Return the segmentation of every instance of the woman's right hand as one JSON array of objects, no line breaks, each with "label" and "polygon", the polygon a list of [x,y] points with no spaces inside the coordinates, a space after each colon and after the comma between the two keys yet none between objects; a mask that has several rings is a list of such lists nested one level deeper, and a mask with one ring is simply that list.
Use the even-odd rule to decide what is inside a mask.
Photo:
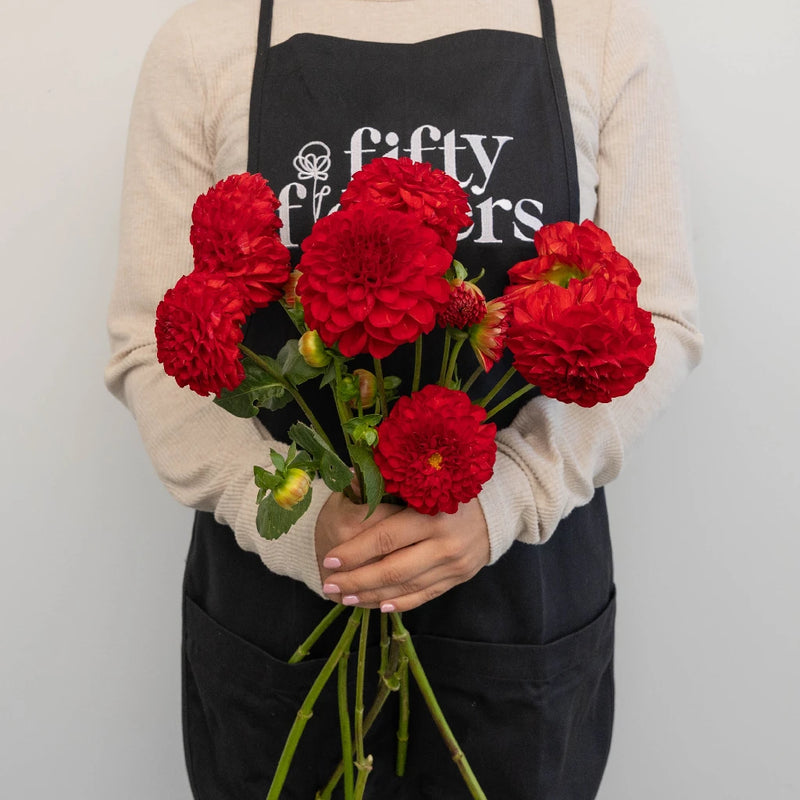
[{"label": "woman's right hand", "polygon": [[[377,523],[386,519],[401,511],[402,506],[385,503],[379,504],[373,514],[366,518],[368,511],[367,506],[353,503],[340,492],[333,492],[323,506],[317,518],[315,530],[315,546],[320,576],[323,584],[336,569],[324,567],[323,561],[328,553],[337,546],[352,539]],[[342,598],[329,594],[330,599],[339,602]]]}]

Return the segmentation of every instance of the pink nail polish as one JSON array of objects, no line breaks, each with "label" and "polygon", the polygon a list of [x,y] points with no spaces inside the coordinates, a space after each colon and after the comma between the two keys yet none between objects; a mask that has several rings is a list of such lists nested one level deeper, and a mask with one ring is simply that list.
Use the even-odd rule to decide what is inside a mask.
[{"label": "pink nail polish", "polygon": [[360,601],[356,595],[347,595],[342,598],[342,604],[347,606],[351,606],[355,605]]},{"label": "pink nail polish", "polygon": [[323,562],[323,566],[328,569],[337,569],[343,565],[340,559],[335,557],[326,557]]},{"label": "pink nail polish", "polygon": [[382,613],[391,613],[396,611],[396,606],[392,603],[386,602],[382,603],[380,609]]},{"label": "pink nail polish", "polygon": [[326,594],[340,594],[341,592],[340,587],[333,583],[325,583],[323,587],[323,592]]}]

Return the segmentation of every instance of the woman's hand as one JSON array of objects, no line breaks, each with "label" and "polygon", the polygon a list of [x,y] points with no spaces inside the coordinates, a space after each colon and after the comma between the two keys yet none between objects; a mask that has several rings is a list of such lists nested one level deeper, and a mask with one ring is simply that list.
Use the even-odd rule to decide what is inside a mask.
[{"label": "woman's hand", "polygon": [[346,604],[391,611],[406,611],[421,605],[474,576],[489,560],[488,530],[478,499],[461,505],[455,514],[423,515],[411,509],[382,504],[370,518],[364,520],[365,507],[352,504],[340,495],[333,495],[320,514],[317,524],[317,551],[325,592],[331,599]]}]

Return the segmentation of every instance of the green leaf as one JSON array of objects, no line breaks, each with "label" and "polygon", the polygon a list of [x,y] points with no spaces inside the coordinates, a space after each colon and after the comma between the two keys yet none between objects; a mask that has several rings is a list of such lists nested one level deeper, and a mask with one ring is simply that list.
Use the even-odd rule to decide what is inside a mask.
[{"label": "green leaf", "polygon": [[360,419],[370,426],[374,427],[380,424],[383,419],[383,414],[364,414]]},{"label": "green leaf", "polygon": [[353,474],[350,468],[337,454],[332,451],[326,451],[320,459],[319,474],[325,483],[332,491],[341,492],[349,486],[353,478]]},{"label": "green leaf", "polygon": [[390,375],[384,378],[384,385],[387,398],[389,402],[393,400],[397,397],[402,381],[399,377]]},{"label": "green leaf", "polygon": [[375,462],[372,449],[366,446],[360,445],[351,448],[351,455],[356,465],[360,471],[365,502],[368,506],[367,518],[373,513],[383,498],[384,492],[384,480]]},{"label": "green leaf", "polygon": [[310,489],[302,500],[292,508],[287,510],[278,505],[271,494],[265,497],[259,504],[256,522],[259,533],[264,539],[275,540],[290,530],[293,524],[303,515],[310,505],[313,490]]},{"label": "green leaf", "polygon": [[289,438],[303,449],[310,453],[315,460],[319,460],[322,454],[327,448],[327,446],[322,438],[318,435],[316,431],[304,423],[298,422],[289,428]]},{"label": "green leaf", "polygon": [[298,468],[303,469],[307,472],[312,473],[317,469],[315,462],[309,454],[302,450],[300,450],[294,458],[289,463],[287,460],[287,468]]},{"label": "green leaf", "polygon": [[324,374],[324,369],[310,366],[301,355],[298,348],[299,340],[293,339],[286,342],[277,355],[277,362],[280,366],[281,373],[293,384],[297,386],[308,380]]},{"label": "green leaf", "polygon": [[254,466],[254,473],[255,483],[259,490],[257,497],[257,502],[261,502],[267,492],[275,487],[281,482],[281,478],[269,472],[265,469],[259,466]]},{"label": "green leaf", "polygon": [[320,386],[321,387],[328,385],[336,380],[337,373],[336,372],[336,360],[334,359],[325,367]]},{"label": "green leaf", "polygon": [[[245,371],[245,378],[235,390],[229,390],[223,389],[220,395],[214,402],[221,407],[238,417],[247,418],[255,416],[260,408],[271,410],[276,410],[285,406],[294,399],[281,383],[249,359],[245,358],[243,364]],[[264,360],[274,365],[278,373],[280,370],[275,362],[265,356]]]},{"label": "green leaf", "polygon": [[319,464],[318,469],[320,476],[331,491],[343,491],[352,481],[352,472],[346,463],[327,444],[313,429],[303,423],[298,422],[289,428],[289,437],[311,454],[315,462]]},{"label": "green leaf", "polygon": [[270,456],[271,460],[277,471],[281,471],[285,470],[286,465],[286,461],[284,457],[279,453],[272,448],[270,451]]},{"label": "green leaf", "polygon": [[307,329],[304,320],[304,311],[301,303],[298,297],[293,306],[289,306],[284,302],[282,302],[282,306],[293,323],[300,333],[303,333]]},{"label": "green leaf", "polygon": [[346,421],[343,425],[344,430],[349,434],[356,443],[364,441],[368,444],[373,444],[378,439],[373,428],[382,421],[382,415],[378,414],[370,414],[359,417],[354,417]]},{"label": "green leaf", "polygon": [[254,466],[254,476],[256,485],[260,488],[271,489],[281,480],[277,476],[265,469],[259,466]]},{"label": "green leaf", "polygon": [[445,274],[446,279],[451,282],[454,280],[462,280],[466,279],[468,274],[466,269],[460,261],[454,259],[450,267]]}]

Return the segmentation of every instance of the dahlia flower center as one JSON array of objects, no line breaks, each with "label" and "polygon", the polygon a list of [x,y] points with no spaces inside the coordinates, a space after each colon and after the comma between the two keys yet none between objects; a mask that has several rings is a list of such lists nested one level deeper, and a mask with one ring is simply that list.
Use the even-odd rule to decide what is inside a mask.
[{"label": "dahlia flower center", "polygon": [[575,265],[556,262],[551,269],[539,276],[542,280],[559,286],[566,289],[570,280],[575,279],[582,280],[588,276]]},{"label": "dahlia flower center", "polygon": [[428,464],[434,469],[438,471],[442,468],[442,464],[443,458],[440,452],[434,452],[428,459]]},{"label": "dahlia flower center", "polygon": [[379,285],[387,267],[392,261],[393,251],[384,237],[376,236],[358,238],[353,244],[345,260],[350,264],[349,275],[350,280],[354,283],[374,289]]}]

